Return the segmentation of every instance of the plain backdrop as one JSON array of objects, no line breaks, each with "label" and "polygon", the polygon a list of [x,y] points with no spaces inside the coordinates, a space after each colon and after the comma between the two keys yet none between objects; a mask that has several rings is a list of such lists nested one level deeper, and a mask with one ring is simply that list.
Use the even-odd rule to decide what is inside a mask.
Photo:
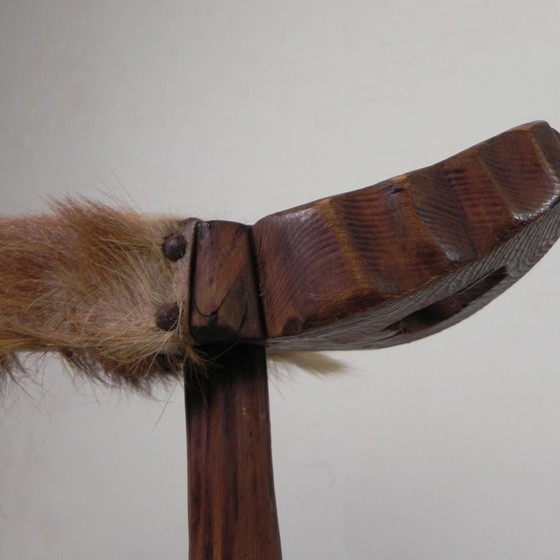
[{"label": "plain backdrop", "polygon": [[[439,160],[513,126],[540,118],[560,127],[560,5],[557,0],[424,0],[151,1],[143,0],[0,0],[0,209],[3,216],[47,211],[50,199],[72,194],[106,202],[121,201],[140,211],[252,222],[267,214],[325,196],[365,186]],[[319,379],[301,371],[277,372],[270,381],[276,489],[285,560],[469,560],[558,559],[560,546],[560,377],[558,370],[560,245],[509,291],[472,318],[432,338],[392,349],[337,354],[347,367],[344,374]],[[0,398],[0,559],[5,560],[147,560],[187,558],[184,407],[180,385],[150,400],[84,384],[53,359],[43,363],[33,381],[10,387]]]}]

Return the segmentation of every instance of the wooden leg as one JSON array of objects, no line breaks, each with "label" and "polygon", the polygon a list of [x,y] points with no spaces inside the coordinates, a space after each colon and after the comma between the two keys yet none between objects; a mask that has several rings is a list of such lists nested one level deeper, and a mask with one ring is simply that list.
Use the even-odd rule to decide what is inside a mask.
[{"label": "wooden leg", "polygon": [[186,399],[188,464],[190,560],[282,560],[274,491],[271,450],[268,388],[265,349],[258,346],[238,345],[228,349],[212,348],[214,363],[211,371],[203,377],[187,371]]}]

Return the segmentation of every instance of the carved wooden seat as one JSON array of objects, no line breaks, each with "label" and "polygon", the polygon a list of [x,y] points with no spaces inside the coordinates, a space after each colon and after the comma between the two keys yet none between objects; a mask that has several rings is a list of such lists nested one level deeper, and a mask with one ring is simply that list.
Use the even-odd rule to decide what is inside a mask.
[{"label": "carved wooden seat", "polygon": [[542,121],[512,129],[437,164],[359,190],[327,198],[268,216],[249,227],[238,223],[190,221],[184,234],[192,242],[193,279],[189,305],[191,312],[182,327],[189,340],[217,358],[207,379],[187,392],[191,560],[255,558],[273,560],[281,559],[273,490],[265,364],[262,346],[278,351],[307,351],[380,348],[413,341],[451,326],[480,309],[528,271],[560,236],[560,135]]},{"label": "carved wooden seat", "polygon": [[542,121],[515,128],[435,165],[387,180],[370,187],[317,201],[265,217],[251,227],[220,221],[189,223],[197,231],[190,324],[186,328],[195,343],[242,341],[265,342],[268,347],[283,351],[379,348],[404,343],[432,334],[459,321],[476,311],[516,281],[538,260],[557,238],[560,159],[560,141],[557,133]]}]

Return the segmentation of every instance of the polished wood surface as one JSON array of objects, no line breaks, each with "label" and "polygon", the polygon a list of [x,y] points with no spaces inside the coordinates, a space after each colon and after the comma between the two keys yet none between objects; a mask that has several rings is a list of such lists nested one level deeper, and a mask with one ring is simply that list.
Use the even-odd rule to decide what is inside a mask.
[{"label": "polished wood surface", "polygon": [[408,342],[439,331],[466,317],[495,297],[527,271],[558,237],[560,228],[558,199],[560,195],[560,142],[558,134],[545,123],[533,123],[504,133],[433,166],[406,174],[364,189],[328,198],[264,218],[253,227],[269,344],[282,349],[301,350],[376,348]]},{"label": "polished wood surface", "polygon": [[196,371],[187,371],[186,402],[188,451],[189,535],[190,560],[281,560],[281,553],[273,483],[266,360],[264,348],[258,346],[238,345],[230,348],[204,348],[213,361],[210,371],[198,376]]},{"label": "polished wood surface", "polygon": [[[255,297],[262,305],[262,336],[252,339],[280,351],[300,351],[378,348],[404,343],[433,334],[471,315],[502,292],[531,268],[560,235],[560,141],[558,133],[544,122],[535,122],[512,129],[432,166],[402,175],[366,188],[327,198],[265,217],[249,229],[255,255],[245,254],[245,268],[257,270],[258,280]],[[241,324],[239,315],[247,308],[219,307],[220,322],[206,328],[204,339],[192,331],[194,342],[219,341],[222,335],[218,324],[228,324],[226,340],[236,339],[234,324]],[[236,260],[231,272],[216,261],[206,260],[204,272],[197,260],[197,274],[217,277],[216,266],[225,277],[239,277],[240,261]],[[207,286],[201,282],[194,287],[194,300],[198,302]],[[238,338],[249,338],[239,329]],[[204,312],[211,315],[217,304]]]},{"label": "polished wood surface", "polygon": [[[252,228],[228,222],[198,222],[195,229],[189,336],[209,357],[209,370],[199,376],[193,366],[187,374],[187,404],[189,471],[190,560],[276,560],[281,557],[273,487],[264,345],[279,351],[378,348],[408,342],[437,332],[457,322],[484,306],[530,269],[560,235],[560,136],[544,122],[536,122],[513,129],[437,164],[355,191],[331,197],[262,218]],[[217,344],[210,348],[203,345],[211,341]]]},{"label": "polished wood surface", "polygon": [[249,226],[237,223],[224,221],[198,222],[196,241],[196,261],[193,272],[193,296],[191,304],[191,334],[200,343],[224,342],[260,339],[264,337],[260,312],[258,288],[253,260]]}]

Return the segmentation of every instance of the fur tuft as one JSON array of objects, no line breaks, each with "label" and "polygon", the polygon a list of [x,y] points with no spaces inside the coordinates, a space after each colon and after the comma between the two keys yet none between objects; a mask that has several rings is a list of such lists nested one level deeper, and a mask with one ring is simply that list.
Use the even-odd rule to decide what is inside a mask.
[{"label": "fur tuft", "polygon": [[0,373],[11,373],[22,368],[17,355],[21,352],[58,352],[75,368],[89,375],[117,385],[124,384],[142,390],[148,389],[153,380],[180,376],[184,360],[198,361],[194,350],[186,345],[180,334],[180,328],[165,330],[157,325],[156,318],[159,310],[177,304],[178,320],[183,312],[182,299],[173,280],[177,264],[164,255],[162,248],[165,239],[181,230],[182,219],[147,218],[125,210],[117,210],[92,202],[65,201],[53,204],[53,215],[0,219]]},{"label": "fur tuft", "polygon": [[324,354],[316,352],[282,353],[269,352],[268,356],[271,361],[276,367],[277,371],[279,367],[285,370],[300,369],[312,374],[324,376],[343,373],[346,369],[345,365],[341,362]]}]

